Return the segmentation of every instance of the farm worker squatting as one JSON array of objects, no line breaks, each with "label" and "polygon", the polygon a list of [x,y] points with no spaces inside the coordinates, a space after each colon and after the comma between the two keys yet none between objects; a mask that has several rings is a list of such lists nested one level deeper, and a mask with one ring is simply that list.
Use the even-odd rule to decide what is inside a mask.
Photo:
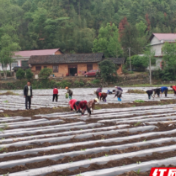
[{"label": "farm worker squatting", "polygon": [[100,102],[99,101],[96,97],[95,99],[91,100],[88,102],[84,100],[85,101],[78,101],[75,99],[70,100],[69,103],[71,110],[76,110],[74,111],[79,112],[80,112],[83,116],[86,110],[87,110],[90,117],[91,113],[92,111],[93,113],[93,109],[94,107],[96,102]]}]

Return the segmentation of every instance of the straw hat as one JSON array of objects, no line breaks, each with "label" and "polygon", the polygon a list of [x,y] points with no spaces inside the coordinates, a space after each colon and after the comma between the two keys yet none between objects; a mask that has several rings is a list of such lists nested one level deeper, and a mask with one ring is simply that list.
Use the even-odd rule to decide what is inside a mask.
[{"label": "straw hat", "polygon": [[99,103],[99,99],[97,98],[93,99],[98,103]]}]

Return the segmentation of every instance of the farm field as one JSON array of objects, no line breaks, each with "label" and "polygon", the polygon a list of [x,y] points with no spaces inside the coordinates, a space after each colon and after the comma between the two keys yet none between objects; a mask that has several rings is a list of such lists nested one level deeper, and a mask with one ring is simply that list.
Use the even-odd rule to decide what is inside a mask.
[{"label": "farm field", "polygon": [[[0,175],[19,176],[138,176],[148,176],[150,171],[151,167],[166,166],[176,166],[176,138],[176,104],[155,105],[151,103],[154,100],[150,100],[147,106],[116,108],[107,108],[95,110],[90,118],[86,114],[82,116],[74,112],[59,112],[30,115],[20,116],[22,115],[0,117]],[[0,115],[3,116],[4,112],[20,110],[24,109],[22,101],[22,93],[19,91],[14,91],[17,95],[0,95]],[[32,109],[44,108],[48,101],[47,109],[59,106],[64,102],[66,107],[68,102],[62,94],[66,90],[60,90],[60,101],[57,103],[51,103],[51,96],[49,90],[34,90],[35,96],[41,98],[39,103]],[[124,88],[123,103],[127,102],[131,103],[136,100],[148,101],[147,95],[137,94],[131,94],[125,93],[129,88]],[[94,98],[93,89],[82,90],[76,88],[74,96],[78,99],[89,99]],[[108,97],[108,103],[117,103],[117,100],[112,95]],[[9,109],[1,104],[8,104],[13,103],[19,106],[14,107],[13,104],[9,105]],[[175,99],[172,94],[167,98],[161,99]],[[86,96],[81,98],[81,91]],[[12,96],[17,97],[10,101]],[[33,103],[38,102],[36,97]],[[158,97],[155,101],[161,101]]]},{"label": "farm field", "polygon": [[[62,89],[59,89],[59,95],[58,102],[52,102],[52,89],[47,89],[45,90],[33,90],[32,109],[47,108],[52,108],[60,106],[61,107],[68,107],[68,102],[69,100],[65,98],[65,94],[66,90]],[[19,110],[23,110],[24,108],[24,103],[25,101],[22,90],[16,90],[10,91],[14,95],[3,95],[4,93],[9,92],[9,91],[5,90],[1,90],[0,93],[0,110],[13,110],[11,111]],[[172,94],[168,94],[168,98],[165,98],[164,95],[160,98],[156,98],[154,99],[148,100],[147,94],[127,93],[129,89],[135,89],[145,91],[153,88],[148,87],[146,88],[139,87],[135,88],[125,87],[127,88],[123,88],[124,94],[123,92],[122,103],[131,103],[137,100],[148,101],[158,101],[162,100],[175,99],[174,95]],[[92,99],[95,98],[95,93],[94,95],[95,88],[76,88],[71,90],[73,90],[73,98],[79,100],[87,100],[87,101]],[[106,103],[102,102],[99,103],[101,104],[116,103],[118,103],[117,99],[113,97],[115,96],[113,95],[108,95]],[[104,87],[103,92],[107,92],[107,90],[111,90],[115,89],[112,87],[108,87],[110,88],[105,88]]]}]

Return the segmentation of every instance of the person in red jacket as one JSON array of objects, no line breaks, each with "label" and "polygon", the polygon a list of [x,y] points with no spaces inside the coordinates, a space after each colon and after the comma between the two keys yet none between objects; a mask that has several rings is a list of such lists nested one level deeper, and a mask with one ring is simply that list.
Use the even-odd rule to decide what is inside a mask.
[{"label": "person in red jacket", "polygon": [[73,110],[77,111],[75,103],[78,101],[75,99],[73,99],[69,101],[69,105],[71,109],[72,112]]},{"label": "person in red jacket", "polygon": [[[81,112],[81,113],[83,116],[85,112],[88,108],[87,105],[87,101],[83,100],[85,101],[78,101],[75,103],[77,111],[77,112]],[[88,110],[88,112],[89,112],[89,111]]]},{"label": "person in red jacket", "polygon": [[58,100],[58,90],[56,86],[53,90],[53,103],[56,98],[56,103]]},{"label": "person in red jacket", "polygon": [[176,86],[170,86],[173,90],[174,92],[175,97],[176,95]]}]

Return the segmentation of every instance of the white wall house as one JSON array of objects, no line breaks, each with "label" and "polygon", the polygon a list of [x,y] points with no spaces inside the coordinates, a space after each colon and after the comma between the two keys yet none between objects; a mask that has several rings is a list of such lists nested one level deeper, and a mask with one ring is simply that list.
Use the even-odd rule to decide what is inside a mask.
[{"label": "white wall house", "polygon": [[[31,56],[35,56],[48,55],[58,55],[62,54],[62,53],[59,48],[55,49],[51,49],[39,50],[34,50],[22,51],[18,51],[14,53],[14,57],[12,59],[14,60],[12,64],[11,65],[11,69],[12,71],[14,67],[28,67],[28,61]],[[5,67],[5,69],[10,70],[10,66],[8,64],[6,69]],[[0,69],[2,72],[2,66],[0,62]]]},{"label": "white wall house", "polygon": [[151,50],[155,52],[156,61],[156,65],[154,66],[152,66],[152,70],[160,69],[161,68],[162,56],[163,58],[162,47],[163,47],[165,42],[169,42],[171,43],[176,41],[176,33],[153,33],[150,39]]}]

